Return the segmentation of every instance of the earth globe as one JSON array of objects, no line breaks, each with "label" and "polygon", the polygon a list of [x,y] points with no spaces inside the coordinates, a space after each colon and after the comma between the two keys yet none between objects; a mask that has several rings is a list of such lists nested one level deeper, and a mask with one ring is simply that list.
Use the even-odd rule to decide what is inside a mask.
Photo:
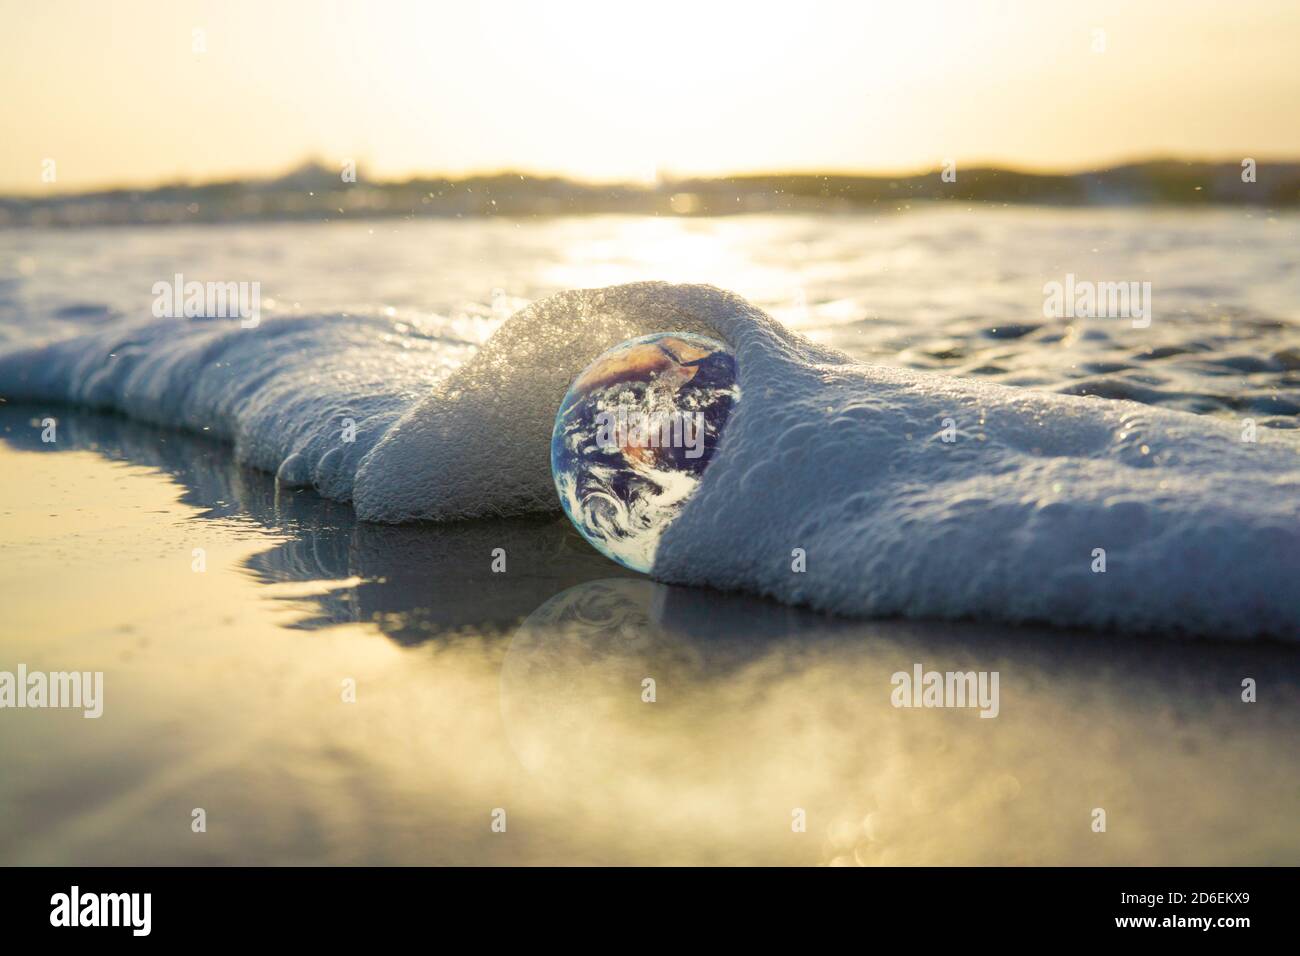
[{"label": "earth globe", "polygon": [[647,573],[652,567],[660,537],[686,506],[717,448],[729,416],[739,396],[734,354],[721,342],[700,335],[679,332],[648,335],[624,342],[600,355],[573,382],[558,410],[551,443],[552,473],[562,506],[577,529],[596,549],[629,569]]}]

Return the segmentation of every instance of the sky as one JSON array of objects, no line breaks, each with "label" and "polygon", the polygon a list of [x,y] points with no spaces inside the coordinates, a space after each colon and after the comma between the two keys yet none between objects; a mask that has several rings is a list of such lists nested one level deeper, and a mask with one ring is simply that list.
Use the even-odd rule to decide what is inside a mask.
[{"label": "sky", "polygon": [[898,172],[990,163],[1025,169],[1080,170],[1137,158],[1178,157],[1226,160],[1300,158],[1300,4],[1292,0],[1067,3],[1063,0],[731,3],[723,0],[484,2],[429,0],[114,0],[0,0],[0,192],[30,194],[279,173],[312,156],[333,167],[354,160],[368,179],[511,170],[601,180],[652,180],[657,176],[765,171]]}]

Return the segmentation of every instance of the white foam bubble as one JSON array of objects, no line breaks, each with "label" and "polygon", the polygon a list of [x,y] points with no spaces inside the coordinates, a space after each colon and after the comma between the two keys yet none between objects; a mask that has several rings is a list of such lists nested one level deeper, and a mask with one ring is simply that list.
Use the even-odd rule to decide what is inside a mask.
[{"label": "white foam bubble", "polygon": [[605,289],[565,292],[534,304],[508,320],[479,353],[451,376],[446,388],[418,403],[393,426],[363,463],[356,483],[355,502],[360,516],[377,521],[438,520],[557,509],[558,502],[550,469],[549,443],[560,401],[575,378],[596,356],[622,341],[659,331],[692,332],[722,338],[734,347],[742,364],[748,352],[787,351],[805,360],[835,360],[838,354],[815,348],[736,296],[708,287],[642,283]]},{"label": "white foam bubble", "polygon": [[[269,320],[253,331],[228,323],[167,321],[114,329],[0,358],[0,394],[13,399],[63,400],[112,408],[158,423],[206,431],[232,440],[240,459],[355,505],[360,517],[375,521],[441,520],[559,509],[549,468],[549,442],[556,409],[571,381],[597,354],[626,339],[659,331],[688,331],[722,338],[736,351],[742,398],[698,491],[660,543],[654,574],[669,581],[742,589],[839,613],[1030,621],[1099,628],[1179,630],[1222,637],[1300,634],[1300,436],[1261,428],[1257,443],[1242,442],[1238,424],[1125,402],[1064,396],[861,364],[795,336],[738,297],[709,287],[645,284],[569,292],[535,303],[505,323],[479,352],[451,373],[446,342],[394,335],[383,322],[334,316]],[[341,422],[358,422],[356,442],[340,444]],[[796,547],[806,553],[806,572],[791,570]],[[1097,548],[1105,551],[1106,573],[1094,573]],[[947,418],[957,440],[942,441]]]},{"label": "white foam bubble", "polygon": [[[668,580],[760,591],[781,600],[847,614],[988,618],[1129,631],[1179,630],[1221,638],[1266,633],[1294,639],[1300,631],[1300,440],[1291,432],[1262,430],[1258,444],[1243,443],[1238,424],[1126,402],[1061,396],[880,367],[808,365],[773,353],[741,372],[743,400],[730,420],[722,448],[678,522],[666,531],[657,554],[655,575]],[[806,553],[806,573],[792,572],[794,548]],[[956,442],[943,441],[945,419],[956,427]],[[752,377],[770,385],[754,402]]]}]

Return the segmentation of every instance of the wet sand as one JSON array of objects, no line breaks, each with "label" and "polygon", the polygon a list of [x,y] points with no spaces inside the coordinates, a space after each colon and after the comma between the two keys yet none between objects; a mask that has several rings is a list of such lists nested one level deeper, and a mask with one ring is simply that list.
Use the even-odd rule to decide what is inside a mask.
[{"label": "wet sand", "polygon": [[[58,411],[58,442],[42,444],[38,422],[50,409],[0,408],[1,670],[103,670],[106,703],[98,721],[69,710],[0,710],[0,864],[254,863],[1191,864],[1298,864],[1300,771],[1294,743],[1300,710],[1300,648],[1290,645],[917,622],[837,620],[739,595],[669,587],[623,572],[583,543],[562,516],[391,528],[356,522],[350,509],[233,465],[224,446],[107,417]],[[999,716],[983,720],[975,709],[902,709],[891,706],[892,673],[923,669],[999,672]],[[492,549],[507,549],[507,573],[491,572]],[[1242,703],[1241,681],[1256,679],[1258,702]],[[207,832],[192,832],[194,809],[206,811]],[[1094,809],[1106,810],[1106,832],[1093,832]]]}]

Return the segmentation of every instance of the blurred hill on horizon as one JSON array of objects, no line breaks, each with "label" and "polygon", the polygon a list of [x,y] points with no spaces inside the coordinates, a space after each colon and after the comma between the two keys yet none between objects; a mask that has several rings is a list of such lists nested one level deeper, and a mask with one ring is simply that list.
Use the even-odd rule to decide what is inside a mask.
[{"label": "blurred hill on horizon", "polygon": [[955,180],[946,182],[939,169],[905,176],[800,173],[674,178],[651,183],[602,184],[508,172],[453,178],[434,176],[398,181],[369,181],[359,169],[354,180],[314,159],[279,177],[50,195],[0,197],[0,228],[321,220],[397,217],[557,216],[613,213],[710,216],[768,212],[848,212],[906,208],[911,202],[976,202],[1070,206],[1139,205],[1300,207],[1300,161],[1259,162],[1249,182],[1240,163],[1152,160],[1081,173],[1035,173],[988,167],[957,168]]}]

